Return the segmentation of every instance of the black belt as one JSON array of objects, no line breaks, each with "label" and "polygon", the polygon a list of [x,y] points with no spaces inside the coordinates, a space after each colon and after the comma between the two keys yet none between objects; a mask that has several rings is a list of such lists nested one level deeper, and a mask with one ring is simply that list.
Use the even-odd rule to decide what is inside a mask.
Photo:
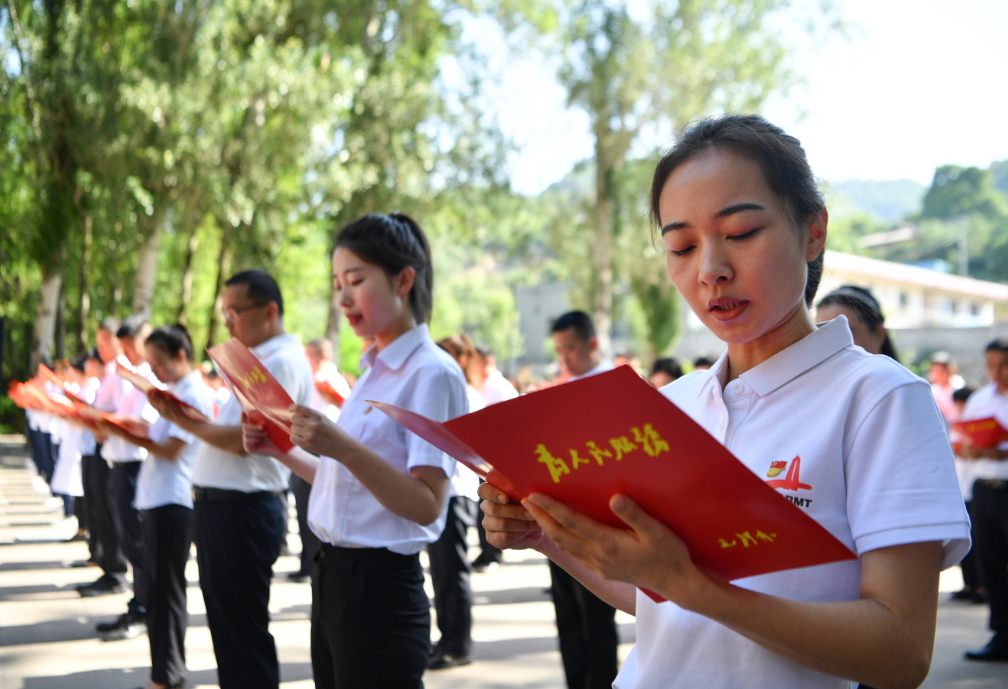
[{"label": "black belt", "polygon": [[194,502],[207,502],[224,501],[243,500],[261,497],[280,495],[279,491],[259,491],[246,493],[241,491],[233,490],[211,488],[197,487],[193,486],[192,493]]},{"label": "black belt", "polygon": [[419,553],[411,555],[406,555],[395,553],[385,548],[352,548],[336,546],[323,542],[316,557],[321,560],[332,559],[347,561],[358,561],[372,562],[393,565],[404,565],[419,559]]},{"label": "black belt", "polygon": [[1003,489],[1008,488],[1008,480],[1000,479],[982,479],[976,479],[975,483],[983,485],[986,487],[997,489]]}]

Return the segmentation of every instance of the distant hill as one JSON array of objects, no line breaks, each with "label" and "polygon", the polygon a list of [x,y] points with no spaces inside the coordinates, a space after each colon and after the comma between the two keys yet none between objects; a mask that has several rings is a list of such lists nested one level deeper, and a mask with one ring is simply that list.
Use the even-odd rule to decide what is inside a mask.
[{"label": "distant hill", "polygon": [[919,211],[923,197],[928,187],[909,180],[883,181],[849,180],[830,185],[834,195],[843,198],[835,198],[834,203],[845,210],[864,211],[884,222],[897,222],[907,215]]},{"label": "distant hill", "polygon": [[1003,161],[994,161],[989,168],[994,178],[994,186],[1003,193],[1008,195],[1008,160]]}]

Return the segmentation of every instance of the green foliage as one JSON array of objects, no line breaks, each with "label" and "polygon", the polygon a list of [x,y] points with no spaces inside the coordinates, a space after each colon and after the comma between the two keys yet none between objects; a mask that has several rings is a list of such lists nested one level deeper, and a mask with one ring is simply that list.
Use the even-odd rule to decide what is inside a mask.
[{"label": "green foliage", "polygon": [[25,422],[25,417],[24,413],[10,398],[5,395],[0,395],[0,434],[19,434],[24,432]]},{"label": "green foliage", "polygon": [[950,219],[972,214],[976,214],[992,220],[1008,219],[1008,198],[994,187],[994,177],[990,170],[984,170],[974,167],[964,168],[952,165],[946,165],[937,169],[931,186],[924,197],[922,210],[918,217],[922,219]]}]

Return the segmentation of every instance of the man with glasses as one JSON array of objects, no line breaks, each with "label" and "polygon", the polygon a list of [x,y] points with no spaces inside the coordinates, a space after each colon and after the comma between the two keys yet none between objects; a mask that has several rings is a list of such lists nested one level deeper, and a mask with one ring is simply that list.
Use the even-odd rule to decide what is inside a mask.
[{"label": "man with glasses", "polygon": [[[215,423],[195,421],[181,414],[170,402],[157,402],[165,417],[204,441],[193,467],[194,505],[194,532],[201,585],[218,668],[220,689],[278,689],[279,669],[274,640],[268,629],[268,606],[272,567],[280,553],[286,531],[287,518],[279,496],[287,491],[290,471],[271,457],[247,454],[242,445],[241,407],[233,395],[221,409]],[[284,332],[282,295],[276,281],[262,270],[240,272],[228,280],[222,298],[222,314],[230,335],[246,345],[298,405],[309,405],[312,387],[312,370],[296,337]]]}]

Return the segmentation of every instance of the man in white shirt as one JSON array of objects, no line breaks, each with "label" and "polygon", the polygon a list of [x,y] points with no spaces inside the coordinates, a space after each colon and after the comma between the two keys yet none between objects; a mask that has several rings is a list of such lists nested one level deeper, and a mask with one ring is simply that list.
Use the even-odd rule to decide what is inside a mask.
[{"label": "man in white shirt", "polygon": [[[550,561],[552,588],[561,652],[567,683],[570,689],[598,689],[611,687],[618,671],[617,647],[618,637],[615,621],[615,608],[601,600],[564,570]],[[601,373],[613,369],[612,362],[602,359],[599,353],[594,325],[589,315],[579,310],[560,315],[551,328],[555,348],[562,365],[571,375],[569,382]]]},{"label": "man in white shirt", "polygon": [[[78,586],[80,596],[87,597],[118,593],[125,590],[125,580],[128,564],[119,542],[109,502],[108,490],[109,466],[101,453],[104,437],[95,437],[95,444],[82,450],[81,467],[90,544],[93,561],[103,570],[103,574],[94,583]],[[108,318],[103,321],[96,335],[97,350],[102,362],[101,380],[93,403],[96,409],[110,413],[115,412],[125,392],[126,383],[115,373],[117,362],[129,365],[116,336],[121,324],[118,319]]]},{"label": "man in white shirt", "polygon": [[[128,606],[128,611],[113,622],[96,624],[96,630],[104,640],[114,640],[132,638],[146,631],[146,617],[151,587],[151,571],[143,543],[140,512],[133,507],[138,473],[148,451],[113,434],[103,444],[99,454],[109,465],[107,492],[110,510],[119,546],[132,566],[134,595]],[[131,369],[152,382],[157,381],[146,359],[144,343],[152,329],[145,318],[136,316],[127,319],[115,334]],[[114,413],[119,418],[144,421],[150,424],[157,420],[158,415],[143,392],[126,383]]]},{"label": "man in white shirt", "polygon": [[[242,408],[234,394],[220,411],[216,423],[195,421],[181,414],[176,407],[158,402],[159,409],[170,421],[204,441],[196,458],[192,476],[194,491],[194,532],[201,585],[218,668],[220,689],[279,689],[279,668],[273,636],[268,631],[271,569],[279,555],[286,531],[286,519],[279,496],[288,489],[289,470],[270,456],[247,454],[243,448],[241,425]],[[297,338],[284,332],[283,299],[276,281],[264,271],[252,270],[236,274],[227,281],[222,297],[222,316],[231,336],[246,345],[297,404],[308,406],[312,385],[311,367]]]},{"label": "man in white shirt", "polygon": [[[972,460],[973,496],[971,513],[982,582],[987,590],[991,611],[989,625],[995,634],[985,648],[965,653],[966,659],[986,661],[1008,661],[1008,545],[1008,445],[1007,441],[994,448],[983,449],[967,446],[960,450],[959,455],[966,460]],[[1008,428],[1008,340],[998,338],[986,347],[987,371],[992,382],[970,395],[961,415],[963,420],[995,418],[1002,427]]]}]

